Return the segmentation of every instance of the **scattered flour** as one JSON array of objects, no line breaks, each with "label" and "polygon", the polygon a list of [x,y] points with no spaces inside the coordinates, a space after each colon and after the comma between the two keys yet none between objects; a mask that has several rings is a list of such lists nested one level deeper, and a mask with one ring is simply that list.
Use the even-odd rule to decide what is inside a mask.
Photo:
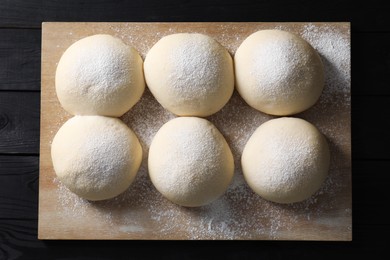
[{"label": "scattered flour", "polygon": [[[234,180],[225,194],[211,204],[200,208],[189,208],[181,207],[169,202],[158,193],[149,180],[147,169],[147,154],[152,138],[161,126],[175,116],[162,108],[147,89],[139,102],[121,118],[138,136],[143,147],[144,156],[141,167],[134,182],[128,190],[114,199],[92,203],[79,198],[68,191],[58,180],[54,180],[59,211],[82,222],[86,217],[99,220],[99,225],[109,226],[112,237],[126,236],[131,239],[142,233],[142,238],[151,239],[281,239],[296,239],[299,232],[314,234],[322,227],[333,230],[342,229],[352,230],[349,222],[351,213],[350,182],[350,174],[344,170],[350,166],[350,151],[348,147],[351,135],[339,133],[348,133],[350,127],[340,114],[348,117],[350,110],[350,61],[349,28],[345,28],[344,32],[337,26],[330,24],[307,24],[301,26],[300,35],[311,43],[320,54],[325,64],[326,82],[324,92],[317,104],[307,111],[297,115],[316,125],[329,141],[332,156],[330,173],[322,188],[308,200],[298,203],[283,205],[265,201],[250,190],[243,177],[240,162],[240,156],[244,146],[251,135],[259,125],[273,117],[259,112],[249,107],[235,91],[227,105],[217,113],[207,118],[222,132],[231,147],[235,161],[235,173]],[[110,27],[112,32],[129,44],[133,44],[144,59],[149,48],[163,36],[173,33],[188,31],[183,28],[174,30],[168,26],[150,37],[144,37],[142,25],[124,25]],[[243,39],[229,32],[233,29],[241,33],[243,28],[237,25],[221,25],[215,29],[219,32],[216,40],[226,47],[232,55]],[[290,30],[289,24],[282,24],[272,28]],[[343,217],[330,221],[336,211]],[[208,33],[201,28],[197,32]],[[301,237],[309,238],[301,233]]]},{"label": "scattered flour", "polygon": [[346,105],[350,105],[350,84],[351,80],[350,73],[350,43],[349,32],[346,34],[341,34],[337,28],[330,26],[320,28],[313,24],[304,25],[301,36],[305,39],[317,50],[321,57],[325,67],[325,83],[326,87],[323,93],[324,97],[321,99],[332,104],[335,95],[342,95]]}]

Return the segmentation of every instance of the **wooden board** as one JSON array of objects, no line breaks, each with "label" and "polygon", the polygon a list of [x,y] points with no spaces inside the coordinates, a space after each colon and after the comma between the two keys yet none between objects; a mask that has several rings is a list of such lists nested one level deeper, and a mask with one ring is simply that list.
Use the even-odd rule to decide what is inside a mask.
[{"label": "wooden board", "polygon": [[[275,240],[352,240],[351,149],[350,90],[350,23],[128,23],[64,23],[42,23],[41,126],[40,150],[39,210],[38,237],[42,239],[162,239]],[[242,149],[249,137],[260,124],[275,117],[264,114],[249,107],[235,91],[230,101],[221,111],[207,118],[222,132],[230,145],[234,154],[236,167],[234,180],[225,194],[212,204],[199,208],[185,208],[170,203],[157,192],[149,180],[147,170],[147,153],[152,137],[164,123],[175,116],[163,109],[147,89],[139,102],[121,118],[140,138],[144,152],[142,165],[132,186],[120,196],[110,200],[98,202],[88,202],[71,193],[55,178],[50,155],[50,144],[56,132],[71,115],[62,109],[56,97],[54,79],[56,66],[63,52],[74,42],[89,35],[105,33],[121,38],[124,42],[135,47],[144,59],[150,47],[165,35],[180,32],[196,32],[210,35],[226,47],[232,55],[243,40],[252,33],[262,29],[282,29],[299,34],[311,43],[320,54],[325,64],[326,86],[320,99],[311,109],[293,116],[302,118],[316,125],[327,138],[331,148],[331,164],[329,176],[320,191],[304,202],[287,205],[282,205],[268,202],[251,191],[243,179],[240,163]]]}]

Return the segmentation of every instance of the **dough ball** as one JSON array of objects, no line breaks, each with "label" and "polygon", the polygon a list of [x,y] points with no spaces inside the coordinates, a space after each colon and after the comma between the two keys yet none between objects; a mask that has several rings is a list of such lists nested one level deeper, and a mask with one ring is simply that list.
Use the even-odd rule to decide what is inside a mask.
[{"label": "dough ball", "polygon": [[55,172],[59,180],[71,191],[83,198],[94,201],[112,198],[125,191],[133,181],[140,166],[142,155],[142,149],[137,137],[123,122],[116,118],[105,117],[101,116],[75,116],[67,121],[59,130],[54,137],[51,148],[51,152],[52,160]]},{"label": "dough ball", "polygon": [[159,103],[165,108],[176,115],[185,116],[207,116],[217,112],[226,104],[232,95],[234,88],[234,71],[232,58],[226,49],[212,38],[203,34],[187,33],[180,33],[166,36],[159,40],[150,50],[146,56],[144,66],[146,82],[150,90]]},{"label": "dough ball", "polygon": [[265,199],[279,203],[292,203],[302,201],[308,198],[318,190],[328,175],[330,156],[328,145],[324,136],[319,132],[315,126],[302,119],[286,117],[270,120],[260,126],[253,134],[250,138],[245,147],[242,156],[242,168],[244,176],[248,184],[254,191]]},{"label": "dough ball", "polygon": [[98,34],[84,38],[74,43],[65,51],[60,60],[57,67],[55,81],[57,96],[63,108],[73,115],[98,115],[118,117],[122,115],[126,112],[139,100],[143,93],[145,87],[145,83],[143,73],[143,63],[142,59],[135,49],[125,44],[120,40],[109,35]]},{"label": "dough ball", "polygon": [[236,87],[239,93],[248,104],[254,108],[265,113],[275,115],[289,115],[298,113],[307,109],[316,103],[322,92],[324,85],[324,71],[322,62],[320,57],[313,47],[302,38],[297,35],[285,31],[275,30],[261,30],[251,35],[243,41],[237,50],[234,57],[235,67]]},{"label": "dough ball", "polygon": [[179,117],[168,122],[161,127],[155,136],[150,146],[148,163],[150,179],[158,191],[164,196],[171,201],[182,206],[193,207],[201,206],[210,203],[224,193],[228,187],[232,179],[234,172],[234,165],[233,156],[229,147],[223,136],[213,124],[204,119],[193,117]]}]

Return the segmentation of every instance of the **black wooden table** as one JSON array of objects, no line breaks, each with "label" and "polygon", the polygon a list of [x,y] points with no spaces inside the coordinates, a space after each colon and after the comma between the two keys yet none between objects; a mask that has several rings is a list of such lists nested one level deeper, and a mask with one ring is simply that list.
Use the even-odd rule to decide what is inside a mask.
[{"label": "black wooden table", "polygon": [[[144,259],[157,253],[160,258],[177,259],[197,259],[212,255],[220,256],[226,259],[283,259],[287,257],[309,259],[326,259],[330,257],[375,256],[389,252],[385,238],[389,232],[389,216],[386,212],[389,178],[390,154],[388,150],[390,143],[389,130],[383,125],[390,120],[389,106],[390,102],[390,10],[377,1],[368,1],[363,5],[356,3],[352,6],[342,1],[327,1],[314,5],[309,1],[294,0],[287,4],[282,1],[209,1],[147,1],[101,0],[97,1],[35,0],[0,0],[0,260],[7,259],[118,259],[122,256],[128,259]],[[351,22],[352,48],[352,136],[353,210],[353,242],[226,241],[41,241],[37,239],[38,203],[40,109],[40,83],[41,25],[43,21],[252,21],[274,22],[315,21],[342,21]]]}]

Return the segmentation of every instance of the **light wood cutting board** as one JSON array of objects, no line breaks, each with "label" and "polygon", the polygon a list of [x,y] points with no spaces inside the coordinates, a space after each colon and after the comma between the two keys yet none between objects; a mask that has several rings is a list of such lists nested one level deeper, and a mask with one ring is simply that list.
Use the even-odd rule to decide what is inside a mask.
[{"label": "light wood cutting board", "polygon": [[[42,23],[41,127],[38,238],[43,239],[136,239],[171,240],[175,239],[260,240],[352,240],[351,153],[350,88],[350,23],[128,23]],[[297,33],[309,41],[321,55],[326,69],[326,86],[320,99],[311,109],[293,116],[302,118],[314,124],[327,137],[331,151],[331,164],[329,176],[320,191],[306,201],[289,205],[281,205],[266,201],[251,191],[242,177],[240,158],[243,147],[249,137],[260,124],[274,117],[262,113],[251,108],[241,99],[236,91],[226,106],[219,112],[207,118],[223,133],[234,153],[236,167],[234,180],[225,194],[215,202],[205,207],[189,209],[172,204],[159,194],[149,180],[147,170],[147,153],[151,140],[156,132],[165,122],[175,117],[160,106],[147,89],[139,102],[121,118],[138,136],[143,146],[143,162],[135,181],[127,191],[114,199],[98,202],[88,202],[71,193],[56,179],[50,156],[51,141],[60,127],[71,115],[62,109],[56,97],[54,80],[56,67],[63,52],[74,42],[89,35],[104,33],[119,37],[126,43],[135,47],[144,59],[150,47],[165,35],[180,32],[194,32],[208,34],[225,46],[232,55],[243,40],[252,33],[264,29],[280,29]]]}]

